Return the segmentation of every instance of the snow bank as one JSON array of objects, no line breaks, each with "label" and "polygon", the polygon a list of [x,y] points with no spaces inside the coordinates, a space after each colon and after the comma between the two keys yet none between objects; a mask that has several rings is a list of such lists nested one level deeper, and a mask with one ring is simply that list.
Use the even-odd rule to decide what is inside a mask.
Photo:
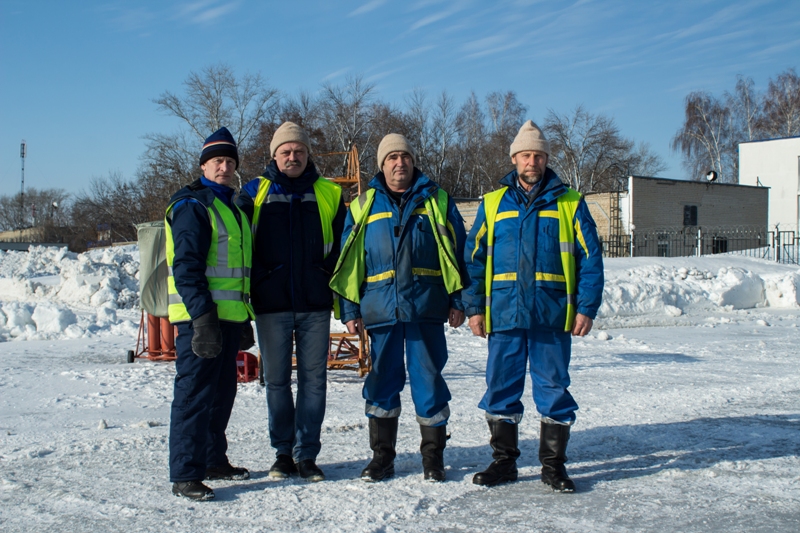
[{"label": "snow bank", "polygon": [[[76,338],[107,334],[135,334],[138,327],[132,319],[138,306],[138,284],[139,254],[135,245],[96,250],[81,254],[70,253],[66,248],[32,247],[28,252],[0,251],[0,340],[23,340]],[[117,309],[130,311],[128,319],[117,318]]]},{"label": "snow bank", "polygon": [[[74,254],[63,248],[32,247],[29,252],[0,252],[0,340],[18,340],[72,338],[113,333],[134,335],[138,326],[138,281],[139,255],[136,245],[95,250],[82,254]],[[800,306],[800,270],[797,266],[783,265],[751,258],[727,255],[696,258],[634,258],[606,259],[606,283],[599,315],[601,327],[666,324],[684,321],[687,315],[721,313],[764,307],[793,308]]]}]

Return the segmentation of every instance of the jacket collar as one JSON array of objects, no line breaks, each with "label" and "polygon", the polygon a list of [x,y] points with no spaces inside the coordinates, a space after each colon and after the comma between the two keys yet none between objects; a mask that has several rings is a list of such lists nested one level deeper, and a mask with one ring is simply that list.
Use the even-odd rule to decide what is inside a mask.
[{"label": "jacket collar", "polygon": [[[405,201],[418,194],[422,194],[422,198],[426,198],[432,194],[439,187],[418,169],[414,166],[414,173],[412,186],[402,194]],[[368,185],[376,190],[388,195],[388,188],[386,185],[385,176],[381,170],[371,179]]]},{"label": "jacket collar", "polygon": [[262,176],[292,192],[302,192],[313,186],[314,182],[319,178],[319,173],[310,157],[306,168],[302,175],[296,178],[291,178],[278,170],[275,160],[270,162],[263,173]]}]

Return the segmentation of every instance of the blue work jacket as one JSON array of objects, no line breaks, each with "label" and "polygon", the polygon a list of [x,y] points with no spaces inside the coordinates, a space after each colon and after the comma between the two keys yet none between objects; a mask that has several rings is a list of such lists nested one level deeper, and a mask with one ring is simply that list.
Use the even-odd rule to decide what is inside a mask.
[{"label": "blue work jacket", "polygon": [[[559,238],[559,219],[551,215],[557,211],[557,198],[567,192],[567,188],[551,169],[547,168],[538,194],[529,206],[528,198],[518,185],[518,175],[516,170],[505,176],[499,183],[508,187],[500,203],[494,229],[493,266],[494,274],[511,272],[512,276],[498,277],[492,282],[491,299],[492,331],[505,331],[517,328],[528,329],[532,328],[560,331],[564,331],[567,314],[567,294],[565,282],[556,280],[564,277]],[[575,274],[577,282],[576,312],[594,319],[601,303],[604,282],[602,252],[595,225],[585,201],[581,199],[574,217],[575,237]],[[465,256],[468,278],[463,294],[467,315],[485,314],[487,239],[485,205],[481,203],[467,241]]]},{"label": "blue work jacket", "polygon": [[[424,203],[427,197],[438,195],[439,186],[415,168],[414,184],[401,196],[400,206],[389,196],[382,171],[368,183],[376,192],[370,212],[370,220],[365,228],[365,278],[383,278],[376,281],[363,282],[361,292],[361,302],[357,304],[341,298],[341,322],[361,318],[367,328],[394,324],[398,322],[418,322],[441,323],[447,321],[450,308],[462,310],[460,291],[448,295],[441,276],[422,275],[413,273],[441,269],[438,252],[438,248],[429,217],[424,212]],[[447,212],[448,227],[463,280],[465,274],[463,256],[466,235],[462,217],[450,197]],[[341,242],[346,242],[354,224],[352,213],[348,211]]]}]

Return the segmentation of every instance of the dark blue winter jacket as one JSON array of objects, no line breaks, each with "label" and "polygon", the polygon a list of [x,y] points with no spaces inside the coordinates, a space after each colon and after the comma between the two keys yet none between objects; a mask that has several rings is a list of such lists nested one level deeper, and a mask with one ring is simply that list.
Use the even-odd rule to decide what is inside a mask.
[{"label": "dark blue winter jacket", "polygon": [[[211,243],[212,230],[207,207],[213,203],[215,197],[230,207],[233,207],[232,200],[235,190],[202,177],[175,193],[170,200],[172,207],[168,212],[166,217],[172,231],[175,255],[173,265],[173,269],[176,288],[184,303],[190,316],[195,319],[211,310],[215,306],[208,288],[206,276],[206,262]],[[240,224],[238,210],[232,209]]]},{"label": "dark blue winter jacket", "polygon": [[[557,210],[557,198],[567,192],[567,188],[553,171],[547,168],[538,194],[529,206],[527,197],[518,186],[518,175],[516,170],[505,176],[500,183],[509,187],[501,200],[495,225],[493,255],[493,274],[505,273],[514,274],[492,282],[491,305],[492,331],[536,328],[559,331],[565,328],[567,309],[567,293],[563,279]],[[603,270],[602,251],[595,225],[585,201],[581,198],[574,220],[576,230],[575,263],[577,287],[576,312],[594,319],[601,304],[603,289]],[[462,293],[467,315],[484,314],[486,305],[485,286],[487,247],[485,204],[481,203],[467,241],[465,256],[469,281]]]},{"label": "dark blue winter jacket", "polygon": [[[262,205],[254,241],[253,264],[251,274],[251,300],[255,313],[331,311],[333,305],[333,293],[327,285],[340,253],[342,232],[346,210],[343,199],[340,203],[332,224],[334,239],[331,251],[325,258],[323,236],[319,211],[313,185],[320,175],[311,159],[301,177],[291,178],[279,171],[274,160],[267,166],[262,176],[272,181],[267,195],[290,201],[269,201]],[[251,220],[260,181],[257,177],[243,187],[236,202]]]},{"label": "dark blue winter jacket", "polygon": [[[440,270],[438,247],[430,221],[423,207],[426,198],[438,194],[439,186],[415,168],[414,184],[402,195],[399,206],[389,195],[383,173],[379,172],[368,185],[377,191],[370,212],[371,220],[365,227],[365,279],[394,270],[394,275],[374,282],[364,283],[360,305],[341,298],[342,322],[362,318],[366,327],[375,327],[402,322],[418,322],[441,323],[448,319],[450,307],[463,311],[460,292],[448,295],[441,276],[415,275],[411,268]],[[466,237],[462,218],[453,201],[449,198],[447,214],[456,256],[459,260],[459,269],[464,277],[463,251]],[[354,223],[352,213],[348,211],[341,242],[346,242]]]}]

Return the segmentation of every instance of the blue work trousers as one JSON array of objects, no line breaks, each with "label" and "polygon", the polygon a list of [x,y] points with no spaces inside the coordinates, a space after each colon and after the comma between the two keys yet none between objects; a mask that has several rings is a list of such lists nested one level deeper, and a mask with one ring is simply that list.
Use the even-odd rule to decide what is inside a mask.
[{"label": "blue work trousers", "polygon": [[517,423],[522,419],[524,408],[520,400],[524,391],[526,368],[529,361],[534,401],[540,414],[557,422],[571,424],[575,419],[575,412],[579,407],[567,389],[570,383],[568,369],[571,353],[571,336],[569,332],[538,331],[534,329],[518,329],[508,331],[494,332],[489,335],[488,342],[489,351],[486,374],[487,390],[479,405],[490,419],[504,419]]},{"label": "blue work trousers", "polygon": [[[303,313],[283,312],[256,315],[256,325],[266,387],[270,441],[277,455],[290,455],[297,462],[308,459],[315,460],[321,448],[320,435],[326,407],[327,367],[331,312],[325,311]],[[297,397],[295,405],[291,384],[293,335],[297,365]]]},{"label": "blue work trousers", "polygon": [[193,332],[191,323],[179,324],[176,342],[176,376],[174,382],[174,396],[171,408],[169,449],[170,453],[170,480],[174,482],[204,480],[207,467],[228,465],[226,453],[228,445],[225,433],[233,406],[237,390],[236,358],[240,340],[242,324],[227,322],[220,322],[223,340],[222,352],[216,358],[201,358],[194,354],[191,347]]},{"label": "blue work trousers", "polygon": [[392,325],[368,329],[371,343],[372,368],[364,383],[363,396],[366,401],[366,413],[368,417],[387,418],[399,417],[401,409],[400,394],[406,382],[406,369],[404,363],[404,350],[407,363],[409,381],[418,424],[428,426],[440,426],[446,424],[450,414],[448,403],[452,396],[441,373],[448,358],[443,324],[399,322]]}]

